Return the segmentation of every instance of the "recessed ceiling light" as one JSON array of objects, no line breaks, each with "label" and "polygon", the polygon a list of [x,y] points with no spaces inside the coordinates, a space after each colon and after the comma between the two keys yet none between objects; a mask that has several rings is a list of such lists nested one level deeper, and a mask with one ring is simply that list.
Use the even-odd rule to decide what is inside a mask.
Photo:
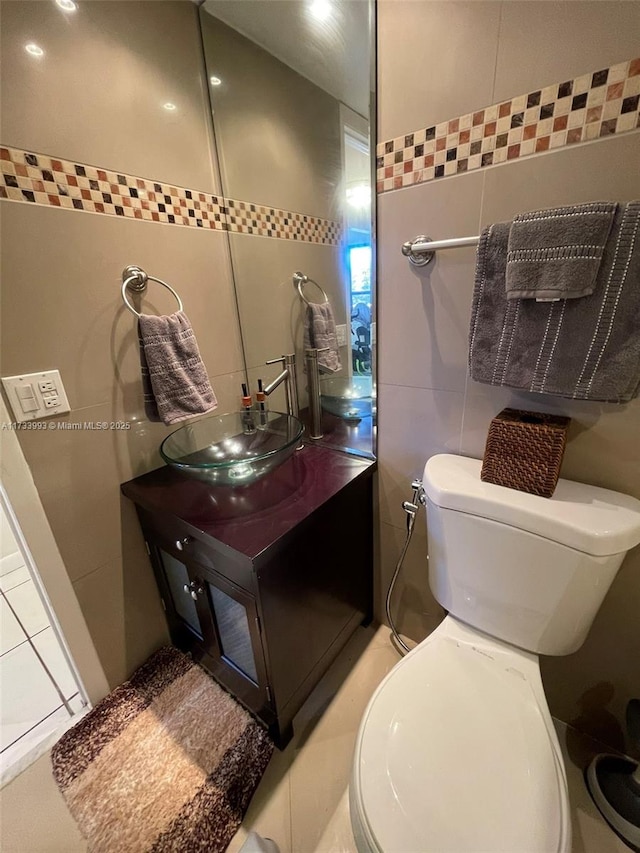
[{"label": "recessed ceiling light", "polygon": [[34,43],[29,43],[25,46],[25,50],[31,55],[35,57],[41,57],[44,55],[44,51],[41,47]]},{"label": "recessed ceiling light", "polygon": [[312,1],[309,7],[310,14],[318,21],[324,21],[328,19],[332,11],[331,3],[327,0],[312,0]]},{"label": "recessed ceiling light", "polygon": [[78,7],[74,0],[55,0],[56,4],[65,12],[71,12],[76,11]]},{"label": "recessed ceiling light", "polygon": [[170,102],[168,102],[163,105],[165,110],[170,111],[175,111],[176,109],[176,105]]},{"label": "recessed ceiling light", "polygon": [[220,86],[222,83],[222,79],[216,76],[211,76],[210,78],[210,82],[212,86]]}]

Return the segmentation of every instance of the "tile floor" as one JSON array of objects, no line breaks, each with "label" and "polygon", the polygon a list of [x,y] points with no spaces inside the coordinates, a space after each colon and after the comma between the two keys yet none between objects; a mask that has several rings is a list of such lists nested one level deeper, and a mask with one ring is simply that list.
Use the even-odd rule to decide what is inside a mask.
[{"label": "tile floor", "polygon": [[10,570],[0,576],[0,779],[5,782],[20,770],[32,752],[55,735],[59,735],[74,713],[82,711],[82,702],[77,685],[27,567],[14,560],[10,565]]},{"label": "tile floor", "polygon": [[[237,853],[250,829],[277,841],[282,853],[356,853],[350,830],[346,795],[350,773],[352,753],[360,718],[375,687],[399,659],[389,640],[388,628],[358,630],[301,710],[294,723],[295,738],[284,752],[276,752],[254,797],[242,827],[228,848],[228,853]],[[1,813],[0,847],[4,853],[81,853],[86,847],[67,811],[51,777],[48,756],[44,756],[3,790],[0,797]],[[594,751],[601,751],[595,744],[559,722],[558,729],[565,756],[571,797],[574,842],[573,853],[628,853],[628,849],[604,823],[584,786],[581,768]],[[43,820],[33,821],[35,803]]]}]

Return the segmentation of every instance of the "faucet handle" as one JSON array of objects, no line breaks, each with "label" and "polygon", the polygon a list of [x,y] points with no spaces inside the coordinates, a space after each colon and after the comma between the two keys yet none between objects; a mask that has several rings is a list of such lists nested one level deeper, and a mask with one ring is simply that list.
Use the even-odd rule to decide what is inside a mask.
[{"label": "faucet handle", "polygon": [[266,365],[270,365],[276,363],[280,363],[284,364],[285,362],[285,355],[281,356],[281,357],[266,361],[265,363]]}]

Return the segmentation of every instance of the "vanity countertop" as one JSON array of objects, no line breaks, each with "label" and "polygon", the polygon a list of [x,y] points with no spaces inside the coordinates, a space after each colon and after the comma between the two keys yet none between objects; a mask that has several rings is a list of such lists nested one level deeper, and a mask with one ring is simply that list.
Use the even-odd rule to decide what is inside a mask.
[{"label": "vanity countertop", "polygon": [[253,560],[298,525],[345,487],[360,477],[371,476],[376,467],[376,462],[317,445],[306,444],[303,448],[272,472],[254,483],[239,487],[213,485],[186,475],[167,465],[124,483],[121,487],[122,493],[144,509],[173,516]]},{"label": "vanity countertop", "polygon": [[[361,453],[363,457],[370,456],[374,442],[375,428],[371,417],[366,417],[359,420],[346,420],[323,410],[322,412],[321,427],[324,436],[316,442],[315,446],[323,446],[346,450],[350,449],[357,453]],[[300,419],[305,425],[309,426],[309,411],[307,407],[300,411]]]}]

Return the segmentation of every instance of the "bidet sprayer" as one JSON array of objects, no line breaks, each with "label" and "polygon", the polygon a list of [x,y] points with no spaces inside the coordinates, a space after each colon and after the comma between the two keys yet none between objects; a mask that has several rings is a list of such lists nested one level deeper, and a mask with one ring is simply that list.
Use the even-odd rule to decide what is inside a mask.
[{"label": "bidet sprayer", "polygon": [[402,505],[407,515],[407,529],[410,534],[412,532],[416,515],[419,509],[419,505],[426,505],[426,498],[424,488],[421,480],[417,479],[412,482],[411,487],[413,490],[413,495],[411,501],[404,501]]},{"label": "bidet sprayer", "polygon": [[416,518],[420,505],[426,506],[426,496],[422,481],[416,478],[411,485],[413,492],[411,501],[403,501],[402,507],[407,514],[407,533],[405,541],[387,592],[385,606],[387,619],[399,651],[403,655],[408,653],[411,649],[399,634],[394,622],[391,610],[391,602],[393,591],[411,539]]}]

